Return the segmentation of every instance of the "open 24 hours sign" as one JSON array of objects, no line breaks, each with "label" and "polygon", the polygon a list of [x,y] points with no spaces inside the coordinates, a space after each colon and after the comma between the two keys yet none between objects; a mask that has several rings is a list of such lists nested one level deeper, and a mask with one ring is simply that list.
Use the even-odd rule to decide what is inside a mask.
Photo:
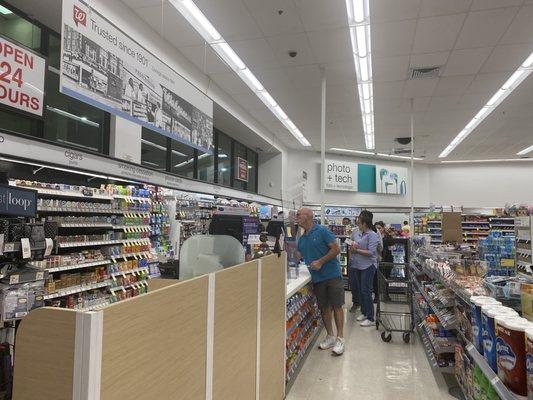
[{"label": "open 24 hours sign", "polygon": [[44,91],[44,87],[46,64],[46,60],[42,57],[24,47],[18,45],[2,36],[0,36],[0,104],[35,115],[42,116],[43,112]]}]

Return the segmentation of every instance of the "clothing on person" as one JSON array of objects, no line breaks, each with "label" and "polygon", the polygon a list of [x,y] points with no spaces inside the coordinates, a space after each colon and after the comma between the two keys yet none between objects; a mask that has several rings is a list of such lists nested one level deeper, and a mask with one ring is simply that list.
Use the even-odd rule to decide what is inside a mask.
[{"label": "clothing on person", "polygon": [[344,288],[344,284],[342,276],[335,278],[321,281],[314,284],[314,291],[317,298],[318,305],[321,310],[331,308],[338,308],[343,306],[345,302]]},{"label": "clothing on person", "polygon": [[348,283],[352,298],[352,305],[356,306],[360,304],[359,301],[359,295],[356,278],[356,269],[352,267],[348,268]]},{"label": "clothing on person", "polygon": [[394,261],[391,248],[395,245],[395,242],[393,237],[389,235],[385,235],[383,239],[383,253],[382,261],[384,262],[388,262],[392,263]]},{"label": "clothing on person", "polygon": [[376,266],[372,266],[365,269],[355,269],[356,275],[356,280],[357,288],[359,295],[359,300],[361,308],[361,313],[365,316],[368,321],[374,322],[374,307],[372,297],[372,289],[374,277],[376,270]]},{"label": "clothing on person", "polygon": [[[310,230],[302,235],[298,241],[298,250],[301,254],[304,261],[308,266],[314,261],[324,257],[330,250],[329,244],[336,242],[336,237],[329,229],[321,225],[315,224]],[[341,267],[338,258],[336,257],[325,263],[319,271],[309,269],[313,283],[315,283],[340,277],[342,277]]]},{"label": "clothing on person", "polygon": [[370,251],[371,255],[370,257],[359,254],[355,252],[350,254],[350,267],[362,270],[372,266],[376,267],[378,262],[377,257],[378,246],[380,242],[378,234],[370,229],[365,232],[359,231],[352,234],[352,239],[356,244],[357,248]]}]

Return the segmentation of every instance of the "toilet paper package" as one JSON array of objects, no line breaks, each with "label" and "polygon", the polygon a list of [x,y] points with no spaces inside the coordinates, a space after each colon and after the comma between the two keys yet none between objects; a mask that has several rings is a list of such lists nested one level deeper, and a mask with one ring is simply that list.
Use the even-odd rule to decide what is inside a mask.
[{"label": "toilet paper package", "polygon": [[496,336],[495,317],[498,316],[514,316],[518,317],[518,313],[514,310],[508,307],[496,305],[483,305],[481,308],[482,330],[483,356],[494,372],[497,372]]},{"label": "toilet paper package", "polygon": [[526,329],[526,361],[527,383],[527,400],[533,400],[533,328]]},{"label": "toilet paper package", "polygon": [[495,317],[497,339],[496,340],[497,358],[498,376],[507,387],[516,395],[526,399],[527,393],[526,353],[526,338],[525,331],[532,326],[530,322],[523,318],[504,316]]},{"label": "toilet paper package", "polygon": [[471,304],[471,313],[472,333],[472,337],[473,343],[476,348],[480,354],[483,354],[482,329],[481,310],[482,305],[501,305],[501,303],[495,299],[491,297],[485,296],[473,296],[470,298]]}]

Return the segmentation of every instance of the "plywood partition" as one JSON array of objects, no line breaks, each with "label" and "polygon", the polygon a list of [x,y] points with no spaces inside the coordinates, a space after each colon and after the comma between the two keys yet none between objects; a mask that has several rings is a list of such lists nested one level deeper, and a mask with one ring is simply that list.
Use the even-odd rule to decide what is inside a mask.
[{"label": "plywood partition", "polygon": [[13,395],[13,400],[73,400],[76,318],[76,312],[69,310],[54,308],[42,308],[33,311],[22,321],[16,336],[15,369]]},{"label": "plywood partition", "polygon": [[257,345],[258,261],[253,261],[232,268],[216,272],[215,295],[213,389],[213,400],[254,400],[256,396],[256,359]]},{"label": "plywood partition", "polygon": [[149,279],[148,282],[148,286],[149,292],[169,286],[179,282],[179,280],[175,279],[168,279],[157,278],[153,279]]},{"label": "plywood partition", "polygon": [[285,311],[286,307],[285,298],[286,287],[285,280],[286,273],[285,268],[286,255],[284,253],[279,259],[277,255],[268,256],[262,259],[261,274],[261,299],[260,340],[259,393],[260,400],[279,400],[284,398],[285,392],[284,384],[285,380]]},{"label": "plywood partition", "polygon": [[126,301],[112,305],[104,310],[102,343],[101,400],[115,400],[119,399],[138,400],[170,399],[177,400],[205,400],[207,313],[208,291],[208,276],[178,283]]}]

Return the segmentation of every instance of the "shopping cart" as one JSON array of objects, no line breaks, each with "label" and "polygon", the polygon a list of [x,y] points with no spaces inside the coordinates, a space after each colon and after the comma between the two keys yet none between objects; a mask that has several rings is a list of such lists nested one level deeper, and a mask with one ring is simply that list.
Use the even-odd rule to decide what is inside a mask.
[{"label": "shopping cart", "polygon": [[405,343],[409,343],[414,326],[412,295],[412,284],[409,278],[409,269],[407,264],[389,263],[383,262],[379,264],[378,273],[378,296],[376,318],[376,329],[382,328],[381,337],[384,342],[390,342],[392,339],[392,332],[401,332]]}]

